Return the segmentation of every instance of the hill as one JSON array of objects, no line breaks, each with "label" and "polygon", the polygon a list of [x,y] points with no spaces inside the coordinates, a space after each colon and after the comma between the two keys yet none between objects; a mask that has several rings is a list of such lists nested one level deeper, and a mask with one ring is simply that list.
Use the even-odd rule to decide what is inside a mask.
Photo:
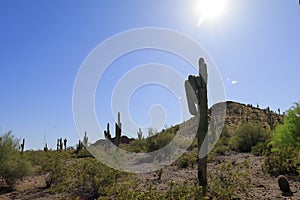
[{"label": "hill", "polygon": [[[252,123],[258,123],[263,124],[264,127],[271,130],[279,124],[283,122],[283,115],[274,111],[270,110],[270,107],[264,108],[254,107],[250,104],[244,104],[236,102],[231,101],[227,101],[226,104],[227,110],[226,108],[226,113],[224,125],[224,129],[231,131],[243,123],[247,122]],[[169,132],[176,133],[179,128],[187,132],[195,131],[195,127],[198,123],[194,120],[198,120],[194,117],[180,124],[171,127],[171,128],[162,130],[161,133],[165,132]],[[217,110],[223,105],[216,104],[209,109],[209,114],[208,119],[210,123],[211,110],[213,109]],[[123,135],[121,139],[121,143],[128,143],[134,140],[133,138],[129,138]],[[90,145],[94,146],[105,145],[105,139],[101,139]],[[114,141],[112,137],[112,142]]]}]

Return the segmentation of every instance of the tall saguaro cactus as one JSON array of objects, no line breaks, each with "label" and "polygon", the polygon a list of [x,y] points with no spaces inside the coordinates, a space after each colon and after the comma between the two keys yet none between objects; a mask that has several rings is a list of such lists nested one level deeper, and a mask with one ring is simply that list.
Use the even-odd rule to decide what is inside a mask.
[{"label": "tall saguaro cactus", "polygon": [[[199,76],[192,76],[191,74],[185,82],[185,87],[189,109],[189,112],[193,115],[200,117],[199,122],[197,133],[198,145],[198,154],[199,152],[198,161],[198,181],[200,186],[202,186],[202,193],[204,197],[207,192],[207,149],[208,149],[207,145],[207,141],[205,141],[206,136],[208,129],[208,111],[207,88],[207,78],[208,80],[207,71],[207,66],[203,58],[199,58]],[[204,150],[205,155],[204,157],[200,156],[200,150]]]},{"label": "tall saguaro cactus", "polygon": [[142,139],[142,134],[143,134],[141,130],[141,128],[139,128],[137,133],[139,141],[140,140]]},{"label": "tall saguaro cactus", "polygon": [[64,150],[67,150],[67,138],[65,138],[64,141]]},{"label": "tall saguaro cactus", "polygon": [[86,148],[88,144],[88,140],[87,133],[85,130],[85,134],[83,139],[83,143],[85,147]]},{"label": "tall saguaro cactus", "polygon": [[116,133],[115,138],[115,145],[118,146],[119,146],[119,145],[121,142],[121,137],[122,123],[120,121],[120,112],[118,112],[118,121],[119,122],[115,123],[115,135]]},{"label": "tall saguaro cactus", "polygon": [[109,123],[107,123],[107,130],[104,131],[105,139],[106,139],[105,152],[109,152],[110,150],[111,135],[110,132],[109,127]]},{"label": "tall saguaro cactus", "polygon": [[21,144],[21,154],[23,155],[25,144],[25,140],[24,138]]}]

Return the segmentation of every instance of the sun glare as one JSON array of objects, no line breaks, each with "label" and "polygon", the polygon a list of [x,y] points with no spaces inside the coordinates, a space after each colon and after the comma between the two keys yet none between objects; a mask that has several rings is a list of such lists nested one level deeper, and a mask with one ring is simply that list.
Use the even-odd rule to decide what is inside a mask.
[{"label": "sun glare", "polygon": [[218,17],[222,14],[224,13],[226,6],[226,0],[199,0],[197,3],[196,9],[197,15],[200,15],[200,18],[197,23],[197,26],[200,26],[206,18],[214,19]]}]

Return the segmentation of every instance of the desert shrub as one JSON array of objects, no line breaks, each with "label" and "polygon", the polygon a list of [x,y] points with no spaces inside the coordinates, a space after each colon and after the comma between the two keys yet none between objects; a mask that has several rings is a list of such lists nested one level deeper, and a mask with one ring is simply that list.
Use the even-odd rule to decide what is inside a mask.
[{"label": "desert shrub", "polygon": [[64,157],[59,154],[54,156],[49,154],[48,161],[49,159],[49,165],[43,166],[43,170],[49,174],[46,183],[50,189],[51,192],[59,192],[68,191],[74,197],[79,197],[83,199],[96,199],[99,197],[105,197],[110,194],[114,184],[118,178],[122,178],[126,173],[118,172],[104,165],[94,158],[88,157],[83,158],[66,160]]},{"label": "desert shrub", "polygon": [[112,188],[114,182],[119,174],[119,173],[114,170],[110,168],[105,166],[97,160],[93,158],[87,158],[83,159],[80,159],[80,161],[75,163],[72,167],[72,180],[70,186],[72,187],[68,190],[74,191],[75,194],[79,195],[83,198],[93,199],[98,197],[107,195],[107,191]]},{"label": "desert shrub", "polygon": [[14,138],[10,131],[0,137],[0,179],[4,180],[9,187],[12,188],[16,180],[21,178],[29,174],[31,169],[31,167],[30,163],[23,158],[18,151],[19,140]]},{"label": "desert shrub", "polygon": [[32,166],[38,167],[42,165],[47,159],[46,155],[44,151],[28,151],[24,152],[24,158],[30,162]]},{"label": "desert shrub", "polygon": [[146,151],[148,152],[152,152],[157,150],[165,146],[174,138],[175,134],[176,133],[172,131],[172,128],[171,130],[167,130],[146,139]]},{"label": "desert shrub", "polygon": [[221,155],[225,155],[225,151],[226,152],[230,151],[230,140],[231,136],[230,132],[226,129],[223,129],[221,134],[217,142],[212,150],[209,155],[209,160],[211,160],[216,154]]},{"label": "desert shrub", "polygon": [[197,155],[198,150],[196,149],[192,150],[194,151],[190,151],[185,153],[179,158],[175,161],[175,164],[179,166],[179,168],[186,168],[190,166],[193,167],[196,165],[197,165],[197,157],[198,153]]},{"label": "desert shrub", "polygon": [[[162,200],[166,199],[179,200],[200,200],[209,199],[202,196],[202,190],[200,186],[196,182],[190,183],[187,180],[182,183],[177,183],[172,180],[168,182],[168,188],[166,191],[162,191],[157,188],[150,183],[143,189],[138,188],[136,184],[131,181],[125,181],[121,183],[116,183],[108,196],[114,199],[127,200],[145,199],[148,200]],[[107,199],[107,197],[101,197],[98,199]]]},{"label": "desert shrub", "polygon": [[235,163],[235,161],[224,161],[221,165],[216,167],[216,169],[209,171],[208,175],[209,179],[208,184],[208,189],[210,196],[214,199],[233,199],[238,197],[237,194],[240,193],[244,193],[246,197],[249,195],[249,191],[251,187],[250,173],[249,169],[250,167],[249,162],[246,158],[243,162],[239,163]]},{"label": "desert shrub", "polygon": [[50,188],[51,192],[58,192],[65,191],[67,188],[70,182],[70,169],[67,165],[67,153],[64,153],[60,151],[46,151],[44,155],[45,160],[41,162],[41,172],[44,173],[48,174],[47,178],[46,179],[46,187]]},{"label": "desert shrub", "polygon": [[176,200],[187,199],[194,199],[201,200],[208,199],[207,197],[203,197],[202,192],[202,187],[197,184],[199,183],[195,182],[188,182],[187,180],[182,183],[177,183],[174,181],[169,181],[168,185],[169,187],[169,189],[165,192],[164,197],[164,199],[172,199]]},{"label": "desert shrub", "polygon": [[272,140],[270,143],[272,146],[272,151],[280,150],[282,148],[286,148],[284,147],[290,146],[296,149],[300,149],[300,105],[299,103],[295,103],[295,104],[292,108],[288,110],[286,115],[284,118],[284,123],[276,127],[274,132],[273,135]]},{"label": "desert shrub", "polygon": [[76,158],[80,158],[93,157],[93,155],[85,148],[83,149],[82,149],[78,151],[77,150],[75,151],[74,152],[72,156]]},{"label": "desert shrub", "polygon": [[300,150],[298,150],[291,146],[286,146],[288,147],[283,147],[273,152],[269,151],[266,151],[265,154],[266,157],[264,162],[263,169],[267,172],[273,175],[277,176],[281,174],[298,175],[299,175],[300,171]]},{"label": "desert shrub", "polygon": [[158,134],[149,134],[152,136],[147,138],[139,140],[135,140],[131,142],[129,143],[131,144],[121,144],[120,147],[125,150],[132,152],[137,152],[135,153],[144,152],[152,152],[157,150],[169,144],[174,137],[179,128],[179,126],[171,127],[171,128],[167,130],[164,130]]},{"label": "desert shrub", "polygon": [[[271,136],[271,134],[270,130],[263,128],[263,126],[259,124],[245,123],[241,125],[235,130],[230,142],[233,148],[236,148],[238,151],[243,152],[251,152],[252,148],[253,147],[254,147],[256,152],[262,152],[263,150],[264,149],[259,149],[259,147],[263,148],[265,147],[260,144],[264,143],[268,143],[267,142]],[[260,146],[255,146],[258,145]]]},{"label": "desert shrub", "polygon": [[266,158],[264,165],[264,169],[268,172],[275,175],[284,174],[295,175],[299,175],[300,167],[300,104],[296,102],[293,107],[288,110],[286,115],[284,118],[284,123],[277,126],[273,132],[272,138],[268,145],[269,145],[269,149],[265,153]]},{"label": "desert shrub", "polygon": [[254,146],[251,147],[251,151],[254,155],[258,156],[263,155],[263,153],[267,147],[268,142],[266,141],[264,142],[259,142]]},{"label": "desert shrub", "polygon": [[120,148],[121,148],[128,151],[137,153],[142,152],[146,152],[147,150],[147,139],[142,138],[141,140],[135,140],[131,142],[129,143],[131,144],[120,144]]}]

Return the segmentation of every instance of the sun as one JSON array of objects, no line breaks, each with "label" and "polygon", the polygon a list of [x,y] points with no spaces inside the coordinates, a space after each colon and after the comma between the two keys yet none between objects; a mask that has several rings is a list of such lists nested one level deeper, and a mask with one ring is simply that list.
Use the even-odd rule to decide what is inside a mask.
[{"label": "sun", "polygon": [[197,2],[196,9],[197,15],[200,15],[200,18],[197,23],[197,26],[200,26],[206,18],[214,19],[218,17],[224,13],[226,9],[226,0],[198,0]]}]

